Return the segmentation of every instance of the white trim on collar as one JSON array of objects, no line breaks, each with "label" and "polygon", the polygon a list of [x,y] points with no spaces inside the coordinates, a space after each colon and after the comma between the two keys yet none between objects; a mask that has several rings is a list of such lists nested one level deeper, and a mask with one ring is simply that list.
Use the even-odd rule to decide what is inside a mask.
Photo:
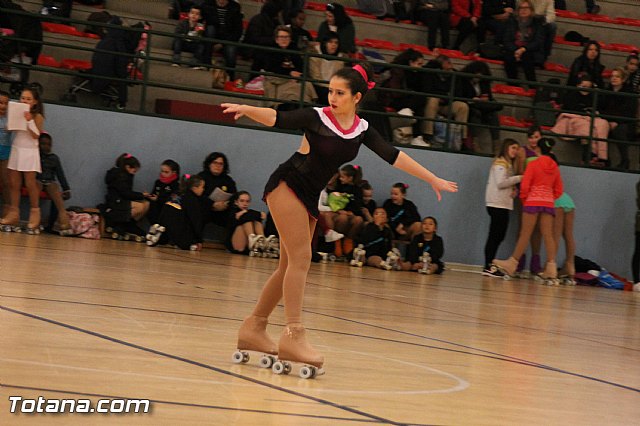
[{"label": "white trim on collar", "polygon": [[320,118],[323,124],[327,127],[338,136],[344,139],[353,139],[357,137],[367,130],[369,126],[368,122],[365,120],[356,116],[359,123],[353,128],[346,132],[338,127],[336,123],[325,113],[324,108],[318,107],[314,107]]}]

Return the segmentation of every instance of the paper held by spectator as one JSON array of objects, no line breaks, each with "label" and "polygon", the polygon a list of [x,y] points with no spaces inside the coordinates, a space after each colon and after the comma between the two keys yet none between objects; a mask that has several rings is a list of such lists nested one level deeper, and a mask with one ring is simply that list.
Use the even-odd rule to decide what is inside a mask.
[{"label": "paper held by spectator", "polygon": [[216,187],[209,197],[212,201],[216,202],[221,201],[225,201],[229,200],[232,195],[233,194],[224,191],[217,187]]},{"label": "paper held by spectator", "polygon": [[25,118],[24,113],[30,111],[30,105],[25,103],[17,102],[9,102],[7,113],[7,130],[11,131],[16,130],[27,130],[27,121]]}]

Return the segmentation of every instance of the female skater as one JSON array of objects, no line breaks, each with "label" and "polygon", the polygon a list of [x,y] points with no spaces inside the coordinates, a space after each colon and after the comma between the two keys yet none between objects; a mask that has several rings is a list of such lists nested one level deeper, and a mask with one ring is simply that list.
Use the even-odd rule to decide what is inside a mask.
[{"label": "female skater", "polygon": [[[311,240],[318,217],[317,199],[339,166],[354,159],[362,143],[395,167],[429,183],[441,200],[441,191],[457,192],[457,184],[437,177],[408,156],[382,139],[374,129],[370,129],[366,121],[357,116],[356,109],[369,89],[374,86],[369,73],[361,64],[336,71],[330,81],[328,99],[330,107],[308,108],[285,112],[245,105],[223,104],[224,112],[234,114],[235,120],[245,116],[263,125],[285,129],[304,129],[304,135],[299,149],[272,174],[265,188],[265,198],[280,235],[281,246],[279,266],[267,281],[252,313],[241,325],[238,336],[238,349],[277,355],[280,360],[299,362],[321,368],[325,359],[307,341],[302,323],[302,306],[306,279],[311,260]],[[277,346],[266,333],[268,317],[283,297],[286,325]]]}]

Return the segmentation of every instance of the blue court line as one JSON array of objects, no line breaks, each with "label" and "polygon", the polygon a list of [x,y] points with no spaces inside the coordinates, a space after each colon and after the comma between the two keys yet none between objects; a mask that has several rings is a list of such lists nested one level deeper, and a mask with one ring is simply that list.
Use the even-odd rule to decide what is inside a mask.
[{"label": "blue court line", "polygon": [[308,395],[266,382],[245,376],[217,367],[193,360],[146,347],[102,334],[33,314],[14,309],[0,305],[0,309],[37,320],[76,331],[102,339],[143,351],[213,371],[222,374],[243,380],[302,398],[368,418],[377,422],[395,425],[403,425],[403,423],[396,422],[382,417],[324,399]]},{"label": "blue court line", "polygon": [[[234,411],[246,413],[252,413],[298,417],[319,419],[334,420],[365,423],[380,423],[375,420],[317,415],[274,411],[251,409],[200,404],[161,400],[149,399],[150,403],[157,404],[163,404],[177,406],[197,408],[202,408],[218,410]],[[0,383],[0,387],[22,390],[29,390],[43,392],[61,393],[61,394],[86,396],[104,399],[123,399],[127,400],[134,399],[147,399],[145,398],[119,396],[113,395],[99,394],[76,391],[46,388],[31,387],[25,386]]]},{"label": "blue court line", "polygon": [[[313,314],[353,323],[409,336],[438,342],[462,348],[467,350],[447,348],[432,345],[409,342],[401,340],[385,338],[374,336],[313,328],[308,328],[309,330],[373,340],[439,350],[497,360],[542,369],[585,379],[640,393],[640,389],[594,377],[575,373],[532,361],[481,349],[470,346],[444,340],[370,324],[368,323],[332,315],[306,310],[303,311]],[[187,313],[146,308],[142,308],[84,302],[68,301],[29,297],[7,296],[13,298],[85,305],[134,310],[207,318],[235,321],[240,323],[241,319],[201,314]]]}]

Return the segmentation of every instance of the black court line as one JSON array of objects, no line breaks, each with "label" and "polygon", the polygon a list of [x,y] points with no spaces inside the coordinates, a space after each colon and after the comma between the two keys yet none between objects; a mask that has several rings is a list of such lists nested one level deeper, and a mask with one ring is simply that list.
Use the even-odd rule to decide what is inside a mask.
[{"label": "black court line", "polygon": [[[400,334],[438,342],[464,349],[455,349],[432,345],[409,342],[402,340],[322,329],[308,328],[309,330],[384,342],[407,345],[417,347],[444,351],[517,364],[541,369],[588,380],[640,393],[640,389],[595,377],[569,371],[532,361],[469,346],[458,343],[394,329],[363,322],[322,313],[305,310],[305,312],[353,323]],[[8,296],[12,298],[46,301],[105,307],[161,313],[235,321],[240,323],[241,319],[217,316],[152,309],[90,303],[25,297]]]},{"label": "black court line", "polygon": [[309,395],[239,374],[217,367],[183,357],[156,350],[99,333],[54,320],[26,312],[0,305],[0,309],[47,323],[62,327],[125,346],[171,359],[199,367],[225,375],[243,380],[295,396],[306,399],[341,410],[365,417],[377,422],[395,425],[402,425],[404,424],[353,408],[320,398]]},{"label": "black court line", "polygon": [[[236,321],[241,321],[241,319],[211,315],[182,312],[150,308],[107,304],[78,301],[36,297],[6,295],[0,294],[0,297],[15,299],[42,301],[56,303],[62,303],[101,307],[114,308],[160,313]],[[437,318],[431,318],[431,319],[442,322],[468,324],[509,328],[518,328],[527,331],[536,331],[571,338],[576,340],[594,343],[604,346],[634,351],[638,352],[640,349],[633,348],[600,341],[593,338],[582,337],[550,330],[545,330],[518,325],[506,324],[498,321],[490,320],[483,320],[479,322]],[[305,312],[341,320],[344,318],[339,316],[330,314],[311,311],[303,309],[304,313]],[[395,317],[425,320],[430,318],[424,317],[393,315]],[[143,292],[123,290],[125,292],[173,296],[169,294]],[[90,288],[88,287],[84,287],[50,284],[42,284],[46,285],[77,288]],[[212,298],[204,298],[207,300],[229,302],[229,300]],[[317,331],[332,333],[332,331],[323,329],[313,329]],[[347,313],[363,313],[360,311],[354,311],[348,310]],[[256,303],[253,302],[238,300],[238,302],[245,303]],[[510,357],[509,355],[498,354],[499,356]],[[183,297],[198,298],[194,296],[180,296]],[[482,349],[471,348],[478,351],[483,351]],[[108,291],[118,291],[120,290],[108,289]],[[367,323],[371,327],[377,327],[377,326]],[[274,325],[285,325],[283,324],[271,323]],[[430,339],[426,335],[421,338]],[[232,297],[244,298],[236,295]],[[91,288],[100,290],[100,288],[90,287]],[[448,342],[453,345],[457,345],[456,343]],[[280,303],[278,306],[283,307]]]},{"label": "black court line", "polygon": [[[445,350],[455,352],[468,354],[511,362],[519,364],[556,372],[597,382],[640,393],[640,388],[636,388],[587,375],[576,373],[536,362],[476,348],[470,346],[441,339],[421,335],[391,328],[371,324],[364,322],[306,310],[304,311],[307,312],[340,320],[392,332],[414,337],[430,340],[487,354],[489,355],[484,355],[446,348],[439,348]],[[407,342],[403,342],[410,345],[413,343]]]},{"label": "black court line", "polygon": [[[200,408],[248,413],[252,413],[307,418],[365,423],[379,423],[378,421],[370,419],[364,419],[343,417],[327,416],[307,414],[253,409],[230,407],[212,405],[189,403],[163,400],[149,399],[150,403],[157,404],[162,404],[185,407],[196,408]],[[0,383],[0,389],[1,387],[19,390],[29,390],[33,391],[59,393],[69,395],[76,395],[92,397],[103,399],[122,399],[126,400],[135,399],[145,399],[147,398],[121,396],[113,395],[89,393],[80,391],[75,391],[47,388],[33,387]],[[145,415],[151,413],[141,413]]]}]

